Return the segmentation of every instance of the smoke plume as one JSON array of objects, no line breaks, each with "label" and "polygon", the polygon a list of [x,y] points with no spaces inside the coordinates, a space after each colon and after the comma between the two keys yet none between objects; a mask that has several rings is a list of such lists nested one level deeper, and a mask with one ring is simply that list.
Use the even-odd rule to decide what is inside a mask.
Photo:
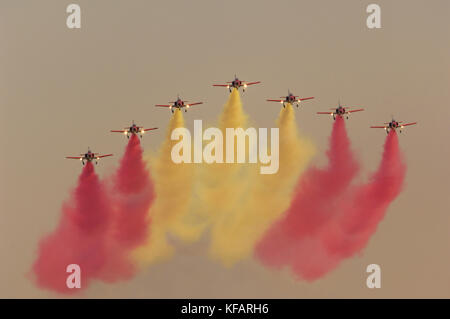
[{"label": "smoke plume", "polygon": [[191,204],[194,174],[194,165],[182,163],[177,164],[172,161],[171,156],[172,147],[179,142],[171,140],[171,134],[174,129],[184,127],[184,120],[181,110],[176,110],[170,121],[165,138],[161,146],[157,157],[149,160],[149,163],[153,169],[152,174],[155,181],[155,189],[156,197],[154,203],[150,209],[149,215],[152,220],[151,230],[146,244],[136,250],[136,258],[143,264],[148,264],[171,257],[174,252],[174,247],[167,241],[167,235],[174,235],[182,239],[185,235],[183,231],[182,221],[188,212]]},{"label": "smoke plume", "polygon": [[340,261],[353,255],[364,248],[377,226],[384,216],[389,205],[400,192],[405,174],[405,167],[399,150],[397,136],[394,131],[389,134],[385,144],[382,162],[368,183],[361,185],[351,185],[358,172],[359,166],[352,154],[343,119],[337,116],[332,132],[328,154],[329,165],[324,169],[312,168],[302,177],[290,206],[281,220],[273,225],[258,244],[255,252],[257,257],[265,264],[271,267],[278,268],[289,266],[297,277],[310,281],[320,278],[339,265]]},{"label": "smoke plume", "polygon": [[104,186],[100,181],[91,162],[87,162],[78,180],[78,184],[72,193],[69,201],[62,206],[62,215],[57,228],[54,232],[41,240],[38,251],[38,257],[32,267],[38,286],[64,293],[70,293],[78,289],[69,289],[66,285],[66,279],[69,275],[66,271],[66,267],[71,264],[78,264],[81,268],[81,276],[82,288],[87,287],[93,278],[99,277],[108,258],[108,250],[105,239],[111,221],[110,217],[112,210],[108,196]]}]

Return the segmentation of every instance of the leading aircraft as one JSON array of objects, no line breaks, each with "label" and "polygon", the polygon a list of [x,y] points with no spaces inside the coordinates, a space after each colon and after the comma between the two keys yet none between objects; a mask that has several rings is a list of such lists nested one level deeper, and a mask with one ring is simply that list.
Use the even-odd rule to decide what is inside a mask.
[{"label": "leading aircraft", "polygon": [[352,107],[345,106],[340,104],[340,102],[338,102],[338,106],[337,108],[333,108],[329,109],[334,111],[330,112],[317,112],[317,114],[324,114],[331,115],[333,118],[335,120],[337,116],[342,117],[344,117],[345,116],[347,120],[349,118],[349,114],[355,112],[364,111],[364,109],[363,108],[357,109],[351,109]]},{"label": "leading aircraft", "polygon": [[76,159],[81,161],[84,166],[85,164],[85,162],[91,162],[95,160],[95,163],[98,164],[98,160],[101,158],[106,157],[113,156],[113,154],[99,155],[98,154],[100,153],[93,153],[88,147],[88,151],[80,156],[74,157],[66,157],[66,159]]},{"label": "leading aircraft", "polygon": [[140,138],[142,138],[143,134],[147,131],[158,129],[157,127],[145,129],[142,127],[136,125],[133,120],[131,127],[126,127],[126,128],[122,130],[111,130],[111,132],[120,133],[121,133],[127,136],[127,138],[130,138],[130,135],[137,134],[139,134]]},{"label": "leading aircraft", "polygon": [[294,95],[288,90],[288,95],[284,97],[282,96],[283,99],[267,99],[267,101],[272,102],[277,102],[283,104],[283,107],[285,107],[288,103],[292,105],[294,105],[295,104],[298,108],[302,101],[313,99],[314,99],[314,97],[300,98],[298,96]]},{"label": "leading aircraft", "polygon": [[394,131],[398,129],[401,134],[403,128],[407,126],[415,125],[418,123],[416,122],[415,122],[403,124],[400,124],[404,122],[400,121],[397,121],[393,119],[389,122],[383,123],[386,125],[380,126],[372,126],[369,128],[381,128],[385,129],[385,130],[388,135],[390,130],[394,130]]},{"label": "leading aircraft", "polygon": [[213,86],[218,87],[227,87],[229,90],[231,92],[233,88],[237,89],[238,91],[241,86],[243,88],[243,92],[245,92],[245,89],[250,85],[258,84],[262,82],[259,81],[253,82],[242,81],[244,80],[239,80],[235,74],[235,78],[233,81],[227,82],[226,83],[228,84],[213,84]]},{"label": "leading aircraft", "polygon": [[181,111],[182,108],[185,108],[185,112],[187,112],[187,109],[192,106],[195,105],[203,104],[203,102],[201,102],[191,103],[187,104],[188,101],[183,101],[178,95],[176,101],[167,102],[171,104],[168,104],[164,105],[160,104],[154,105],[157,107],[168,107],[174,114],[174,108],[177,109],[179,109]]}]

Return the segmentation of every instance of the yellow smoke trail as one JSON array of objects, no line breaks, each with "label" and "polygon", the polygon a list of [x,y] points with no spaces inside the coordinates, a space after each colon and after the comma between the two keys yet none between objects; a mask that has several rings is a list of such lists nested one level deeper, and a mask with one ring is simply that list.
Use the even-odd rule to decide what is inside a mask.
[{"label": "yellow smoke trail", "polygon": [[150,233],[147,245],[138,248],[135,252],[135,256],[137,260],[141,265],[145,265],[171,257],[174,253],[174,249],[167,240],[167,235],[172,234],[182,237],[184,232],[180,231],[179,223],[189,210],[192,198],[192,188],[194,173],[194,168],[192,164],[176,164],[172,161],[171,156],[172,147],[179,142],[170,140],[173,129],[184,127],[184,120],[181,110],[176,110],[170,121],[167,130],[165,139],[160,148],[157,158],[149,160],[150,167],[154,181],[156,197],[154,202],[149,212],[151,220],[150,227]]},{"label": "yellow smoke trail", "polygon": [[[238,205],[243,193],[248,186],[247,180],[245,177],[248,173],[247,164],[235,164],[225,163],[225,151],[224,153],[223,163],[208,164],[204,163],[200,172],[196,190],[198,197],[199,203],[196,208],[197,220],[203,220],[203,224],[198,229],[197,237],[199,237],[203,230],[217,219],[221,219],[223,215],[234,209]],[[239,90],[233,89],[223,109],[218,121],[218,127],[222,132],[224,140],[226,136],[226,128],[236,128],[240,127],[245,128],[247,125],[247,116],[243,110]],[[236,142],[234,155],[236,159]]]},{"label": "yellow smoke trail", "polygon": [[[277,123],[279,130],[280,141],[279,146],[279,171],[275,174],[268,175],[250,174],[251,181],[250,189],[245,195],[243,201],[216,220],[212,227],[210,252],[213,257],[222,261],[224,265],[230,266],[253,253],[253,249],[255,244],[268,228],[289,206],[292,192],[297,180],[306,167],[309,161],[314,154],[314,147],[308,140],[299,137],[295,121],[295,115],[291,104],[287,104],[286,108],[282,108]],[[233,181],[238,184],[242,181],[238,179]],[[223,201],[227,200],[225,195]]]},{"label": "yellow smoke trail", "polygon": [[[193,202],[188,212],[176,215],[170,226],[171,233],[177,235],[177,237],[185,242],[193,242],[199,239],[207,227],[216,219],[236,206],[246,186],[242,181],[238,183],[239,177],[247,172],[244,168],[247,164],[208,164],[204,163],[195,165],[199,167],[196,186],[196,190]],[[242,104],[238,90],[233,89],[219,119],[218,127],[222,132],[224,139],[226,135],[226,128],[246,127],[247,117],[243,111]],[[151,230],[158,236],[164,238],[156,229]],[[237,152],[235,147],[235,158]],[[225,153],[223,160],[225,163]]]},{"label": "yellow smoke trail", "polygon": [[[211,238],[210,253],[213,257],[222,261],[225,265],[230,265],[252,254],[254,245],[267,229],[289,206],[292,191],[295,183],[313,155],[314,149],[310,142],[298,136],[293,108],[288,104],[280,113],[277,124],[280,129],[280,139],[279,150],[280,160],[278,173],[271,175],[261,175],[257,164],[202,164],[197,181],[193,205],[191,206],[194,171],[194,164],[175,164],[170,160],[172,147],[178,141],[171,141],[170,136],[173,129],[184,126],[182,113],[177,111],[170,121],[166,138],[160,149],[158,158],[152,162],[152,174],[155,180],[156,200],[150,212],[152,220],[150,237],[148,245],[139,249],[136,254],[138,261],[147,264],[170,257],[175,250],[167,240],[167,234],[173,234],[184,241],[193,241],[199,238],[206,228],[210,226]],[[226,128],[247,128],[247,117],[243,110],[238,90],[233,90],[220,116],[218,125],[224,137]],[[237,152],[235,143],[235,157]]]}]

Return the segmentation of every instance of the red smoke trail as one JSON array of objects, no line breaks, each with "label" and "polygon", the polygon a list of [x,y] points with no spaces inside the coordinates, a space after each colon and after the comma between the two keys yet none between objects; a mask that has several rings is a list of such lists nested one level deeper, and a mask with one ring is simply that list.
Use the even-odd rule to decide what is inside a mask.
[{"label": "red smoke trail", "polygon": [[113,185],[111,189],[111,196],[115,208],[114,213],[114,219],[112,225],[111,234],[108,238],[108,245],[110,252],[107,265],[102,273],[101,278],[106,281],[112,282],[117,280],[130,278],[135,273],[135,265],[131,260],[129,255],[133,249],[145,243],[148,237],[149,223],[148,212],[154,198],[154,189],[149,172],[143,159],[143,151],[141,147],[139,138],[136,134],[132,134],[129,141],[119,167],[113,179]]},{"label": "red smoke trail", "polygon": [[[318,251],[317,243],[313,243],[320,232],[336,214],[336,207],[339,199],[346,191],[359,170],[359,166],[355,160],[350,148],[350,142],[347,135],[343,118],[337,117],[334,123],[327,155],[329,163],[327,167],[322,169],[314,167],[310,169],[302,176],[290,206],[281,220],[272,226],[257,246],[256,251],[257,256],[267,265],[278,268],[287,265],[293,265],[300,263],[304,264],[300,273],[302,277],[315,275],[316,269],[310,269],[311,255]],[[316,258],[321,256],[316,254]]]},{"label": "red smoke trail", "polygon": [[40,242],[38,256],[32,268],[36,276],[37,284],[41,287],[54,290],[63,293],[67,293],[77,291],[77,289],[67,289],[66,280],[69,275],[66,271],[66,267],[70,264],[78,264],[81,268],[81,288],[85,288],[92,278],[100,274],[107,258],[107,250],[104,239],[109,226],[111,208],[107,194],[97,175],[91,162],[87,162],[79,178],[77,186],[73,192],[69,201],[63,205],[61,219],[57,230],[45,238]]},{"label": "red smoke trail", "polygon": [[81,269],[81,288],[86,288],[91,280],[95,278],[110,282],[131,277],[135,271],[134,265],[128,255],[132,249],[145,242],[149,225],[147,214],[154,197],[153,186],[142,158],[142,151],[138,137],[133,135],[130,139],[118,170],[113,179],[113,186],[108,190],[95,173],[92,163],[88,162],[84,168],[69,202],[63,206],[63,213],[58,227],[56,231],[42,240],[39,247],[38,258],[32,267],[37,279],[37,283],[40,287],[54,290],[63,293],[75,292],[79,289],[69,289],[66,285],[66,280],[69,275],[66,271],[67,264],[78,264]]},{"label": "red smoke trail", "polygon": [[[320,188],[327,184],[327,178],[331,184],[334,178],[329,170],[320,178],[309,181],[301,181],[302,187],[293,202],[284,219],[269,231],[258,246],[256,251],[257,255],[265,264],[279,266],[290,265],[294,273],[304,279],[312,281],[321,277],[336,267],[342,259],[350,257],[364,248],[377,226],[384,216],[389,205],[400,193],[406,171],[399,148],[398,139],[395,131],[391,131],[387,138],[381,163],[377,171],[366,185],[354,186],[349,185],[357,170],[355,164],[347,166],[350,170],[344,169],[339,178],[345,179],[340,190],[336,189],[339,195],[327,193],[331,189],[325,186],[324,190],[329,196],[321,196]],[[329,154],[330,168],[333,166],[331,152]],[[314,205],[313,201],[307,199],[308,195],[318,202]],[[312,206],[299,205],[308,201]],[[282,249],[283,255],[276,251]],[[319,218],[313,214],[326,217]]]},{"label": "red smoke trail", "polygon": [[388,135],[385,142],[382,160],[378,169],[367,184],[357,187],[353,187],[345,198],[342,199],[339,210],[342,211],[342,215],[331,230],[330,232],[324,234],[324,240],[330,253],[339,256],[339,258],[349,257],[360,251],[365,247],[371,236],[376,230],[379,223],[383,218],[390,203],[394,201],[401,191],[406,173],[406,167],[399,146],[397,133],[393,130]]},{"label": "red smoke trail", "polygon": [[116,218],[115,238],[123,245],[130,249],[134,248],[141,244],[143,244],[148,236],[148,228],[149,222],[147,214],[154,197],[154,189],[149,172],[143,159],[143,153],[138,136],[133,134],[130,139],[116,176],[116,182],[114,194],[120,208]]}]

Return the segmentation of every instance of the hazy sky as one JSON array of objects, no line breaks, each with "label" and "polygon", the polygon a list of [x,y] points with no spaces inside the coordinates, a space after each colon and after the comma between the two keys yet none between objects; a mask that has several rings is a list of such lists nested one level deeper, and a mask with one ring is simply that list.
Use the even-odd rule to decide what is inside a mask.
[{"label": "hazy sky", "polygon": [[[449,162],[450,93],[450,4],[449,0],[417,1],[359,1],[233,1],[198,0],[184,1],[43,0],[39,1],[1,0],[0,5],[0,122],[3,133],[0,137],[1,160],[0,197],[0,297],[53,297],[58,295],[37,289],[26,276],[36,255],[38,240],[56,227],[62,202],[66,199],[81,169],[78,162],[64,160],[64,156],[80,154],[89,146],[95,151],[116,153],[116,157],[102,162],[96,169],[101,176],[113,170],[127,140],[111,134],[109,129],[121,129],[133,121],[148,127],[158,126],[163,129],[143,139],[145,150],[156,150],[163,138],[171,112],[153,106],[173,99],[178,93],[189,100],[202,100],[208,103],[186,112],[185,121],[190,127],[197,118],[213,125],[228,95],[226,89],[214,88],[210,84],[231,80],[235,73],[247,81],[262,81],[261,85],[252,87],[242,96],[244,107],[255,127],[273,127],[280,105],[265,102],[265,98],[277,98],[290,90],[297,95],[317,97],[296,113],[299,129],[317,144],[318,152],[315,160],[322,164],[332,123],[331,118],[317,116],[315,112],[335,106],[339,98],[343,103],[365,106],[366,110],[346,122],[353,147],[363,163],[365,176],[378,165],[385,136],[384,132],[367,128],[390,120],[392,115],[400,120],[420,122],[400,136],[400,143],[407,159],[408,169],[405,190],[389,208],[386,216],[361,256],[345,260],[339,268],[314,283],[298,282],[286,271],[271,271],[250,258],[229,270],[208,258],[205,251],[207,239],[193,246],[181,247],[173,260],[146,269],[130,281],[112,285],[95,283],[82,295],[88,297],[289,297],[450,297],[450,173]],[[382,289],[373,290],[366,288],[366,265],[376,263],[382,266]],[[66,8],[71,2],[81,5],[82,25],[78,31],[66,28]],[[366,27],[366,6],[377,2],[381,7],[382,29],[370,30]]]}]

